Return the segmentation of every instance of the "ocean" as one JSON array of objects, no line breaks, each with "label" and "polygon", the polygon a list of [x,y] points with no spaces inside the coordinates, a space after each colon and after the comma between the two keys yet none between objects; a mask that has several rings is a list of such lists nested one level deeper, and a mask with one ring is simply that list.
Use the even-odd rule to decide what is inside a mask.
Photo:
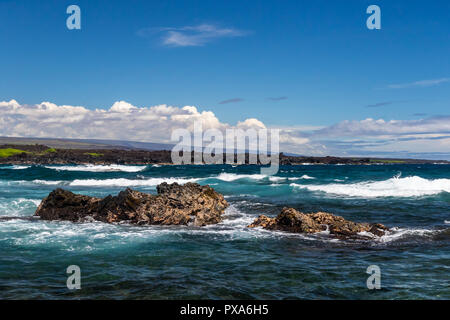
[{"label": "ocean", "polygon": [[[261,176],[259,166],[204,165],[174,166],[69,165],[36,166],[0,165],[0,299],[450,299],[450,165],[444,165],[306,165],[281,167],[276,176]],[[150,193],[156,193],[156,184],[168,182],[208,184],[226,197],[230,204],[221,223],[204,227],[182,226],[136,226],[124,224],[53,222],[30,219],[42,199],[58,186],[77,193],[101,197],[117,193],[127,187]],[[293,207],[303,212],[326,211],[354,221],[379,222],[393,229],[387,235],[369,240],[338,240],[323,232],[314,236],[245,228],[260,214],[275,216],[284,206]],[[75,264],[81,268],[81,290],[68,290],[66,268]],[[367,268],[374,265],[379,267],[381,288],[370,290],[367,286]]]}]

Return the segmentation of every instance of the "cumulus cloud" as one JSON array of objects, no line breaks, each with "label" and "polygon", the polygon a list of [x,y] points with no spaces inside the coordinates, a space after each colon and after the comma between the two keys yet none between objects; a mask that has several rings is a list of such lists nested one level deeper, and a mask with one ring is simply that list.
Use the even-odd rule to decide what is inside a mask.
[{"label": "cumulus cloud", "polygon": [[227,129],[269,129],[276,128],[280,130],[280,151],[298,154],[322,156],[326,155],[349,156],[391,156],[433,158],[450,158],[450,116],[444,115],[415,120],[388,120],[380,119],[348,120],[326,127],[309,126],[271,127],[256,118],[244,119],[233,125],[220,121],[212,111],[198,109],[194,106],[174,107],[166,104],[147,107],[137,107],[125,101],[117,101],[110,108],[90,110],[82,106],[58,105],[51,102],[43,102],[33,105],[21,104],[15,100],[0,102],[0,136],[23,137],[32,137],[124,140],[163,143],[175,143],[170,139],[174,129],[185,128],[193,132],[195,122],[201,122],[203,129],[216,129],[223,132]]},{"label": "cumulus cloud", "polygon": [[203,129],[217,129],[222,131],[233,128],[242,129],[266,129],[265,124],[256,118],[250,118],[239,121],[234,126],[220,121],[212,111],[199,111],[195,106],[185,106],[180,108],[166,105],[160,105],[149,107],[137,107],[125,101],[117,101],[108,109],[99,109],[91,110],[81,106],[57,105],[50,102],[44,102],[34,105],[21,105],[15,100],[0,102],[0,136],[31,137],[86,138],[125,140],[148,142],[170,143],[171,134],[173,130],[183,128],[193,131],[195,122],[201,122]]},{"label": "cumulus cloud", "polygon": [[[423,158],[430,157],[448,159],[450,158],[450,116],[443,115],[416,120],[389,120],[368,118],[360,121],[352,120],[354,121],[346,120],[331,126],[314,131],[308,137],[313,141],[320,141],[330,149],[333,154],[348,155],[373,155],[397,157],[416,157],[421,153]],[[441,153],[440,157],[436,156]]]},{"label": "cumulus cloud", "polygon": [[193,128],[193,121],[201,121],[205,129],[212,128],[223,129],[229,125],[220,122],[218,118],[210,111],[198,111],[196,107],[188,106],[180,108],[164,105],[140,108],[124,101],[115,102],[108,110],[100,109],[90,110],[81,106],[56,105],[50,102],[44,102],[34,105],[20,105],[15,99],[8,102],[0,102],[0,135],[7,136],[30,137],[94,138],[132,140],[141,141],[169,142],[171,130],[175,128]]},{"label": "cumulus cloud", "polygon": [[252,129],[266,129],[266,126],[262,122],[257,119],[253,118],[249,118],[242,122],[238,122],[236,127],[240,129],[245,129],[243,130]]},{"label": "cumulus cloud", "polygon": [[450,116],[439,116],[425,119],[413,120],[391,120],[387,121],[383,119],[375,119],[369,118],[359,121],[352,121],[346,120],[326,128],[316,131],[314,135],[337,136],[368,136],[391,135],[422,134],[429,134],[436,133],[441,134],[450,132]]},{"label": "cumulus cloud", "polygon": [[178,47],[201,46],[214,40],[221,38],[226,38],[241,37],[249,34],[249,32],[240,30],[233,28],[226,28],[220,27],[210,24],[202,24],[194,26],[187,26],[176,28],[151,28],[139,30],[138,35],[146,37],[155,33],[162,33],[162,44],[171,47]]}]

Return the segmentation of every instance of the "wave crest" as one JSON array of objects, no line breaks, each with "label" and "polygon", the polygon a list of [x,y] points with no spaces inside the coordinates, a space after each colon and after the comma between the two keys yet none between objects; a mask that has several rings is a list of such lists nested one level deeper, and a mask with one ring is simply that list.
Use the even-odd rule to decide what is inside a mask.
[{"label": "wave crest", "polygon": [[444,192],[450,192],[450,179],[427,179],[416,176],[402,178],[398,177],[394,177],[388,180],[363,182],[351,184],[342,184],[312,185],[302,185],[294,183],[290,184],[292,186],[296,188],[306,189],[312,191],[319,191],[331,194],[346,196],[370,198],[379,197],[413,197],[435,195]]},{"label": "wave crest", "polygon": [[190,182],[194,182],[198,180],[193,178],[192,179],[182,178],[154,178],[138,180],[139,179],[131,179],[119,178],[117,179],[109,179],[99,180],[95,179],[75,180],[69,183],[70,186],[118,186],[122,187],[145,186],[155,186],[160,184],[164,182],[171,183],[175,182],[180,184],[184,184]]},{"label": "wave crest", "polygon": [[87,165],[65,166],[45,166],[45,168],[51,169],[59,171],[77,171],[98,172],[139,172],[145,170],[148,166],[141,166],[119,165],[114,164],[108,165],[91,165]]}]

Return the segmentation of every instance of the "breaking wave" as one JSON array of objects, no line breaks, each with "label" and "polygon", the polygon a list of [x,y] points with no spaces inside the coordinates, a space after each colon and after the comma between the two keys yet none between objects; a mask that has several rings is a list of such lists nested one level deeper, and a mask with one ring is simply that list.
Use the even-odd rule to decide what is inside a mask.
[{"label": "breaking wave", "polygon": [[293,183],[289,184],[296,188],[306,189],[312,191],[320,191],[332,194],[345,196],[371,198],[378,197],[413,197],[435,195],[444,192],[450,192],[450,179],[427,179],[416,176],[402,178],[396,177],[387,180],[379,181],[363,182],[351,184],[337,184],[317,185],[304,185]]},{"label": "breaking wave", "polygon": [[14,199],[8,199],[0,198],[0,217],[5,216],[14,216],[29,215],[29,213],[35,210],[37,206],[41,203],[41,200],[20,198]]},{"label": "breaking wave", "polygon": [[374,237],[376,241],[384,243],[401,240],[405,240],[409,238],[411,239],[426,238],[432,239],[432,238],[443,234],[448,231],[448,229],[436,230],[432,229],[418,228],[402,228],[394,227],[382,237]]},{"label": "breaking wave", "polygon": [[21,170],[29,168],[31,166],[17,165],[12,165],[10,166],[1,166],[0,169],[4,169],[17,170]]},{"label": "breaking wave", "polygon": [[[171,183],[185,184],[185,183],[198,181],[200,179],[192,178],[160,178],[138,179],[134,179],[119,178],[115,179],[78,179],[71,181],[61,181],[33,180],[32,183],[40,185],[61,186],[67,186],[106,187],[110,186],[119,187],[148,186],[155,186],[164,182]],[[29,183],[29,181],[19,181],[20,184],[25,184]]]},{"label": "breaking wave", "polygon": [[[66,184],[69,182],[61,181],[50,181],[37,179],[32,181],[34,184],[47,185],[58,185],[66,183]],[[28,183],[28,181],[19,181],[19,183],[24,184]]]},{"label": "breaking wave", "polygon": [[194,182],[198,180],[194,178],[189,179],[185,178],[152,178],[143,180],[135,179],[131,179],[119,178],[117,179],[109,179],[99,180],[95,179],[75,180],[69,183],[70,186],[119,186],[123,187],[142,186],[155,186],[164,182],[170,183],[174,183],[183,184],[190,182]]},{"label": "breaking wave", "polygon": [[66,166],[45,166],[46,168],[55,170],[60,171],[77,171],[98,172],[138,172],[142,171],[148,167],[146,166],[139,166],[119,165],[113,164],[111,165],[88,165]]},{"label": "breaking wave", "polygon": [[303,175],[299,178],[289,178],[289,180],[303,179],[304,180],[312,180],[317,178],[313,177],[312,177],[305,174],[306,175]]},{"label": "breaking wave", "polygon": [[211,177],[213,178],[229,182],[241,179],[248,179],[259,180],[263,179],[267,177],[267,175],[257,174],[244,174],[226,173],[222,173],[215,177]]},{"label": "breaking wave", "polygon": [[244,174],[226,173],[222,173],[215,177],[210,177],[212,178],[228,182],[230,182],[243,179],[260,180],[267,179],[272,182],[276,182],[288,180],[306,180],[315,179],[315,177],[312,177],[305,174],[300,177],[289,177],[271,176],[260,174]]}]

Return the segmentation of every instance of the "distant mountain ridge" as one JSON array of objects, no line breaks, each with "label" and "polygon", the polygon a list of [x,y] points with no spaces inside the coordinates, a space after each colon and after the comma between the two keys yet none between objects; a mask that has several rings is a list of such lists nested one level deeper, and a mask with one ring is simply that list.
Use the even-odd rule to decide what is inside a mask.
[{"label": "distant mountain ridge", "polygon": [[124,149],[161,150],[171,150],[174,145],[168,144],[144,142],[100,139],[77,139],[55,138],[39,138],[17,137],[0,137],[0,144],[28,145],[39,144],[44,144],[49,147],[63,149]]},{"label": "distant mountain ridge", "polygon": [[[175,144],[169,144],[146,142],[99,139],[78,139],[56,138],[37,138],[15,137],[0,137],[0,145],[4,145],[8,144],[15,145],[25,145],[42,144],[52,148],[65,149],[113,149],[136,150],[160,151],[165,150],[172,150]],[[245,153],[249,150],[239,150],[239,149],[234,152],[241,153]],[[285,155],[296,156],[300,156],[297,154],[289,153],[285,153]],[[223,153],[227,152],[224,148]],[[254,151],[250,152],[254,154]]]}]

